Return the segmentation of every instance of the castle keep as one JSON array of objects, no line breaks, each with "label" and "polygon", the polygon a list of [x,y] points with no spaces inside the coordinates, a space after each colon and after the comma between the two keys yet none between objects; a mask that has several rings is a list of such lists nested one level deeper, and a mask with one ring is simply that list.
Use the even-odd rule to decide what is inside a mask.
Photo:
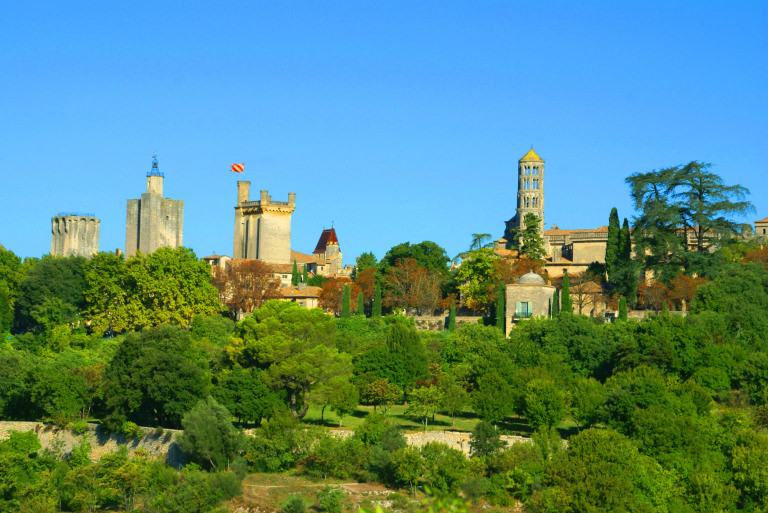
[{"label": "castle keep", "polygon": [[52,224],[51,245],[51,255],[58,256],[82,256],[88,258],[99,252],[99,238],[100,220],[90,214],[60,213],[51,219]]},{"label": "castle keep", "polygon": [[141,195],[140,199],[127,199],[125,256],[129,257],[140,251],[145,254],[153,252],[161,247],[168,247],[175,248],[183,245],[183,201],[163,198],[163,188],[164,174],[159,171],[157,157],[152,161],[152,168],[147,175],[147,192]]},{"label": "castle keep", "polygon": [[233,259],[258,259],[266,263],[279,264],[292,263],[291,250],[291,220],[292,214],[295,209],[295,193],[289,193],[287,202],[273,201],[266,190],[260,191],[260,200],[251,202],[249,198],[250,181],[238,181],[238,188],[237,205],[235,209],[234,242]]}]

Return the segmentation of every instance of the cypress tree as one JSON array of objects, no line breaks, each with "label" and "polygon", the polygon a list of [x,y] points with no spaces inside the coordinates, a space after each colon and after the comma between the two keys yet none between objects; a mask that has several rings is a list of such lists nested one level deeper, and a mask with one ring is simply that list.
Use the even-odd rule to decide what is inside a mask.
[{"label": "cypress tree", "polygon": [[625,217],[619,233],[618,248],[618,260],[619,264],[625,264],[631,261],[631,239],[628,221]]},{"label": "cypress tree", "polygon": [[302,282],[306,284],[306,282],[307,284],[309,279],[308,276],[308,272],[307,267],[305,264],[303,267]]},{"label": "cypress tree", "polygon": [[448,328],[446,328],[450,331],[455,331],[456,327],[456,317],[455,304],[455,300],[452,300],[448,322]]},{"label": "cypress tree", "polygon": [[358,299],[358,304],[357,315],[361,315],[365,316],[365,312],[364,297],[362,292],[359,292]]},{"label": "cypress tree", "polygon": [[611,210],[609,218],[606,249],[605,252],[605,265],[608,281],[612,283],[616,280],[615,272],[618,265],[620,249],[620,227],[617,209],[615,207]]},{"label": "cypress tree", "polygon": [[626,298],[622,296],[619,301],[619,303],[618,320],[622,321],[626,321],[628,317],[627,309],[627,305]]},{"label": "cypress tree", "polygon": [[292,286],[296,286],[299,284],[300,276],[297,265],[297,261],[295,260],[294,259],[292,271],[291,284]]},{"label": "cypress tree", "polygon": [[664,315],[668,315],[669,312],[667,302],[665,299],[663,302],[662,308],[662,312],[660,312]]},{"label": "cypress tree", "polygon": [[552,318],[553,317],[557,316],[560,312],[560,297],[559,293],[557,289],[554,289],[551,305]]},{"label": "cypress tree", "polygon": [[382,306],[380,285],[377,282],[375,285],[374,298],[372,306],[371,317],[374,318],[380,318],[382,314]]},{"label": "cypress tree", "polygon": [[561,312],[573,313],[573,306],[572,301],[570,296],[569,285],[569,280],[567,270],[565,270],[563,278],[561,298]]},{"label": "cypress tree", "polygon": [[618,292],[627,298],[628,303],[631,305],[635,303],[637,284],[637,274],[634,263],[631,256],[631,238],[628,221],[625,217],[624,219],[619,238],[619,256],[617,264],[620,275],[618,281]]},{"label": "cypress tree", "polygon": [[345,284],[343,292],[342,301],[340,316],[342,318],[349,318],[351,315],[351,305],[350,288],[349,284]]},{"label": "cypress tree", "polygon": [[497,296],[496,313],[496,319],[495,324],[503,333],[505,330],[505,299],[504,295],[505,289],[503,283],[500,283],[498,292]]}]

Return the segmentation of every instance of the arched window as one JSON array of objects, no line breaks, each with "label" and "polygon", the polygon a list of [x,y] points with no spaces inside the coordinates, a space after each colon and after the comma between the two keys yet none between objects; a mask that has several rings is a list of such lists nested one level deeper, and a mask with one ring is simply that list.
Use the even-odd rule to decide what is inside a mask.
[{"label": "arched window", "polygon": [[525,197],[525,207],[530,207],[530,199],[529,197]]},{"label": "arched window", "polygon": [[533,167],[532,175],[533,174],[538,174],[538,167]]},{"label": "arched window", "polygon": [[532,205],[533,207],[537,207],[538,205],[538,198],[534,197],[533,199],[532,197]]},{"label": "arched window", "polygon": [[524,188],[525,190],[529,190],[530,188],[530,181],[529,179],[525,179],[524,182]]},{"label": "arched window", "polygon": [[532,188],[534,189],[538,189],[538,185],[539,181],[538,179],[533,179],[532,184]]}]

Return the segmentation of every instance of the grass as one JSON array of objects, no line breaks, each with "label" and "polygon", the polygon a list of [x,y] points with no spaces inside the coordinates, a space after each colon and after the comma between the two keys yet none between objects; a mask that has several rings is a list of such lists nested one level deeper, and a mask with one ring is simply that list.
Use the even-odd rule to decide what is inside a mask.
[{"label": "grass", "polygon": [[[339,428],[339,417],[327,407],[321,423],[321,409],[313,405],[308,410],[303,422],[333,429],[355,429],[362,424],[366,416],[374,410],[372,406],[359,406],[353,414],[343,418],[342,424]],[[436,413],[434,420],[430,417],[427,428],[428,431],[450,431],[471,432],[479,421],[476,415],[472,412],[466,411],[456,416],[454,427],[451,417]],[[386,414],[391,419],[404,431],[409,432],[423,431],[424,427],[420,418],[405,413],[406,405],[394,405],[389,408]],[[530,436],[534,431],[523,417],[512,416],[497,424],[503,434],[522,436]],[[564,439],[578,433],[578,428],[574,421],[567,419],[559,423],[556,427]]]}]

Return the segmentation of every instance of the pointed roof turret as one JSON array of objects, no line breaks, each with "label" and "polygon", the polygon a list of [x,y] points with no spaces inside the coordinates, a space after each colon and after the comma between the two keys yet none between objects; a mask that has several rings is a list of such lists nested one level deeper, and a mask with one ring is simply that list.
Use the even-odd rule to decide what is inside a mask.
[{"label": "pointed roof turret", "polygon": [[527,161],[535,161],[544,162],[544,160],[534,151],[532,145],[531,148],[520,160],[520,162]]},{"label": "pointed roof turret", "polygon": [[324,229],[321,235],[316,247],[314,251],[315,254],[325,252],[328,245],[338,245],[338,241],[336,233],[333,227],[330,229]]}]

